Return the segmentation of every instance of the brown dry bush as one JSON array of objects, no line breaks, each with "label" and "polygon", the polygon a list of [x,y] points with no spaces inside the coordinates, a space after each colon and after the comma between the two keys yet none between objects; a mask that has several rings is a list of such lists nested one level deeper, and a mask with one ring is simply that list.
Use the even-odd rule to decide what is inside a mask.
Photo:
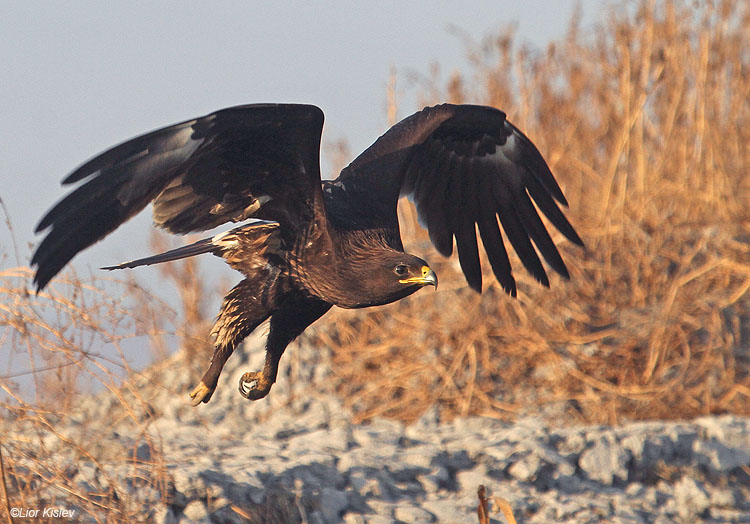
[{"label": "brown dry bush", "polygon": [[[176,329],[176,316],[165,302],[147,291],[134,281],[100,277],[90,280],[79,279],[71,269],[57,277],[40,293],[30,289],[33,270],[19,265],[8,268],[9,256],[0,253],[0,345],[4,368],[0,373],[0,516],[10,520],[9,508],[33,508],[58,507],[60,499],[66,501],[65,507],[76,510],[76,522],[84,514],[98,522],[135,522],[144,513],[143,503],[123,492],[122,478],[144,490],[156,490],[166,502],[170,497],[165,461],[160,444],[147,430],[150,421],[147,415],[153,410],[130,379],[140,375],[131,365],[136,353],[149,354],[157,360],[165,355],[165,337],[176,333],[185,339],[185,329]],[[100,395],[91,395],[108,390],[119,409],[102,418]],[[129,441],[111,437],[115,425],[128,428]],[[95,470],[94,481],[79,482],[80,468]],[[39,514],[34,522],[57,522],[56,517]],[[12,238],[16,237],[7,212],[5,224]],[[191,303],[182,296],[187,318],[196,321],[189,315]],[[13,239],[15,259],[18,264],[19,252]]]},{"label": "brown dry bush", "polygon": [[[0,378],[0,442],[8,494],[3,506],[42,508],[59,495],[70,501],[72,506],[101,521],[129,522],[144,509],[138,502],[117,492],[114,479],[105,466],[122,465],[130,470],[130,478],[140,478],[143,485],[166,493],[166,470],[159,446],[147,432],[145,422],[139,414],[146,406],[137,391],[128,388],[123,378],[134,374],[124,348],[130,342],[153,344],[163,335],[163,325],[168,319],[167,306],[132,282],[97,281],[96,285],[71,276],[59,277],[45,290],[37,294],[27,288],[33,272],[25,266],[0,270],[0,343],[8,363]],[[134,447],[112,445],[107,424],[92,424],[81,411],[95,399],[90,393],[106,388],[121,401],[124,417],[129,418],[135,434]],[[98,486],[80,484],[74,480],[79,463],[97,469]],[[136,459],[135,448],[144,444],[150,449],[148,465]],[[124,296],[151,307],[140,308],[128,307]],[[40,521],[55,521],[39,516]],[[71,423],[81,431],[71,430]]]},{"label": "brown dry bush", "polygon": [[[541,52],[517,45],[511,30],[471,47],[472,72],[451,74],[443,89],[434,80],[423,88],[425,105],[442,101],[485,103],[499,107],[538,144],[570,201],[569,215],[588,247],[582,252],[556,237],[572,275],[570,283],[553,277],[551,290],[540,288],[526,275],[516,258],[519,299],[505,297],[485,264],[483,296],[467,291],[455,261],[442,261],[418,227],[406,226],[408,250],[425,254],[437,268],[442,284],[436,295],[425,291],[391,306],[356,313],[336,312],[325,329],[316,330],[320,343],[333,345],[339,393],[363,420],[380,414],[411,422],[436,403],[444,417],[473,414],[503,417],[540,410],[574,421],[615,423],[624,419],[677,418],[724,412],[750,414],[750,150],[750,4],[738,1],[706,3],[697,8],[680,1],[642,2],[634,9],[612,11],[607,20],[585,36],[574,18],[566,38]],[[414,221],[414,210],[402,205],[407,223]]]}]

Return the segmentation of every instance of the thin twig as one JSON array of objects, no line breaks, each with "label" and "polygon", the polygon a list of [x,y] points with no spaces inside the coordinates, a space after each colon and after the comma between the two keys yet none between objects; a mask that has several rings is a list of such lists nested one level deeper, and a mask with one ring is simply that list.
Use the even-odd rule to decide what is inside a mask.
[{"label": "thin twig", "polygon": [[13,518],[11,514],[11,510],[10,503],[6,481],[4,463],[2,449],[2,442],[0,442],[0,495],[2,495],[2,499],[4,502],[4,507],[6,514],[6,520],[7,524],[14,524]]}]

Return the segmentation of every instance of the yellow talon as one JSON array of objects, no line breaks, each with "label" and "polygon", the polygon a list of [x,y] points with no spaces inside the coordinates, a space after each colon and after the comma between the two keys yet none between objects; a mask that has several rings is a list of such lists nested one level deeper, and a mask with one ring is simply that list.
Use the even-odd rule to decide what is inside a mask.
[{"label": "yellow talon", "polygon": [[201,381],[197,387],[190,393],[191,403],[194,406],[198,406],[202,402],[208,402],[210,399],[214,390],[206,385]]}]

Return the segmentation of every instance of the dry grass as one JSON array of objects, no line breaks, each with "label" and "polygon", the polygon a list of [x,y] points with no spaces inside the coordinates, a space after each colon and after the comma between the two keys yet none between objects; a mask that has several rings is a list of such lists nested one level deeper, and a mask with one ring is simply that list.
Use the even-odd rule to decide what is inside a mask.
[{"label": "dry grass", "polygon": [[[15,507],[40,507],[56,493],[64,495],[74,505],[99,519],[127,521],[142,510],[138,502],[119,495],[105,465],[119,464],[132,468],[132,477],[143,477],[142,464],[134,458],[135,448],[105,448],[110,428],[93,425],[75,437],[59,429],[58,421],[77,419],[77,410],[92,391],[106,387],[120,400],[128,392],[138,403],[139,391],[124,391],[121,386],[122,378],[135,373],[123,349],[131,340],[155,340],[159,338],[166,308],[156,297],[148,296],[134,283],[99,283],[95,286],[74,278],[60,278],[38,295],[27,289],[32,272],[27,268],[19,267],[0,271],[0,329],[2,346],[8,357],[8,369],[0,379],[0,424],[3,428],[0,444],[4,456],[9,498]],[[123,400],[122,405],[131,420],[138,444],[144,443],[150,448],[149,475],[142,483],[156,489],[165,490],[164,463],[156,444],[145,430],[144,421],[135,413],[144,407]],[[83,486],[71,480],[79,463],[86,463],[98,470],[98,486]],[[153,306],[137,313],[124,305],[122,298],[125,293]],[[158,306],[160,315],[154,314]]]},{"label": "dry grass", "polygon": [[[160,445],[147,430],[150,420],[142,415],[152,409],[128,379],[139,374],[130,364],[136,354],[150,353],[155,360],[166,354],[164,337],[181,331],[175,328],[176,317],[167,304],[131,280],[119,280],[100,277],[94,282],[84,281],[69,271],[38,293],[30,289],[33,271],[21,265],[0,270],[0,346],[3,350],[5,370],[0,371],[0,452],[2,456],[2,497],[0,515],[11,521],[9,508],[31,508],[58,507],[54,500],[67,500],[66,508],[76,509],[77,519],[84,513],[98,522],[135,522],[143,513],[143,503],[124,493],[112,469],[142,490],[156,490],[166,502],[170,497],[165,461]],[[90,394],[108,389],[121,408],[116,419],[106,421],[112,424],[124,423],[132,437],[132,446],[111,438],[112,429],[95,412],[97,399]],[[95,481],[79,482],[78,468],[93,469]],[[54,516],[40,516],[34,522],[57,522]],[[6,216],[5,222],[11,237],[15,236],[10,219]],[[1,260],[7,266],[8,256]]]},{"label": "dry grass", "polygon": [[[519,269],[519,300],[507,299],[493,281],[480,297],[466,290],[453,262],[439,262],[441,287],[436,296],[426,291],[392,306],[361,313],[337,312],[326,330],[319,330],[320,343],[333,344],[339,392],[363,419],[384,415],[410,421],[436,403],[445,417],[473,414],[507,417],[542,409],[580,421],[616,423],[625,419],[680,418],[719,412],[750,413],[750,182],[750,7],[744,2],[729,1],[695,10],[680,2],[643,2],[638,9],[613,13],[592,35],[582,35],[575,19],[566,38],[539,53],[516,45],[511,30],[471,47],[472,72],[451,74],[443,89],[434,78],[423,88],[425,105],[442,100],[483,103],[499,107],[539,145],[570,200],[569,216],[588,246],[581,252],[560,241],[573,281],[553,279],[552,290],[540,289]],[[406,226],[408,248],[439,261],[420,229]],[[401,208],[411,221],[414,213],[408,205]]]}]

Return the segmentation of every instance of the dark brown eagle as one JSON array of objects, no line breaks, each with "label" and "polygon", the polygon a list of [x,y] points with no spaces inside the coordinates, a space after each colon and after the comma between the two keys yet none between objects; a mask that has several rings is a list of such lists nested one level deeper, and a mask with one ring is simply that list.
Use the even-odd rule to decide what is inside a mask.
[{"label": "dark brown eagle", "polygon": [[333,306],[356,308],[382,305],[404,298],[426,285],[437,286],[437,277],[423,259],[404,252],[397,215],[397,202],[402,195],[412,199],[434,245],[443,256],[451,256],[455,239],[460,264],[469,286],[481,293],[482,283],[476,228],[494,273],[504,290],[514,297],[517,291],[499,224],[527,270],[544,286],[550,285],[536,250],[563,278],[570,276],[533,203],[562,234],[577,245],[584,245],[556,203],[568,206],[565,197],[537,148],[497,108],[446,104],[424,109],[393,126],[331,181],[321,181],[319,158],[323,111],[311,105],[262,104],[233,107],[151,132],[115,146],[79,167],[63,180],[63,184],[81,183],[42,218],[35,232],[48,231],[33,255],[36,288],[40,290],[80,251],[97,242],[153,201],[154,225],[179,234],[211,229],[228,222],[245,222],[230,231],[160,254],[104,269],[130,268],[212,252],[246,277],[227,294],[211,332],[215,350],[209,367],[191,396],[195,405],[210,400],[222,369],[235,347],[270,316],[264,370],[245,373],[240,380],[240,394],[253,400],[265,397],[276,379],[278,363],[287,345]]}]

